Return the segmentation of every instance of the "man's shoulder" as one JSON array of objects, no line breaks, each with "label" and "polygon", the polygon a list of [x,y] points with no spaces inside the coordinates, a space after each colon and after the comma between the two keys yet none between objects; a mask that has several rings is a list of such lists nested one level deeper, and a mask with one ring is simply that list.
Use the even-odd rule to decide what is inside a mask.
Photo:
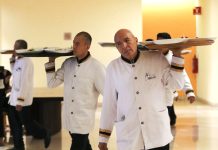
[{"label": "man's shoulder", "polygon": [[93,57],[90,57],[90,60],[92,64],[93,65],[97,67],[104,67],[103,63],[102,63],[97,59]]},{"label": "man's shoulder", "polygon": [[113,68],[118,65],[121,64],[122,59],[120,58],[122,57],[117,57],[119,58],[114,59],[108,64],[107,68]]},{"label": "man's shoulder", "polygon": [[76,57],[70,57],[66,59],[63,63],[67,63],[76,61]]},{"label": "man's shoulder", "polygon": [[19,59],[21,63],[21,64],[27,66],[25,65],[29,66],[33,65],[33,61],[28,57],[24,57],[20,59]]},{"label": "man's shoulder", "polygon": [[158,50],[151,50],[149,51],[141,51],[141,54],[144,55],[152,56],[153,54],[153,56],[157,55],[161,55],[161,52]]},{"label": "man's shoulder", "polygon": [[146,60],[147,59],[149,58],[150,59],[159,59],[164,57],[164,55],[160,52],[162,51],[155,50],[151,50],[153,51],[149,51],[141,52],[143,58],[144,56]]}]

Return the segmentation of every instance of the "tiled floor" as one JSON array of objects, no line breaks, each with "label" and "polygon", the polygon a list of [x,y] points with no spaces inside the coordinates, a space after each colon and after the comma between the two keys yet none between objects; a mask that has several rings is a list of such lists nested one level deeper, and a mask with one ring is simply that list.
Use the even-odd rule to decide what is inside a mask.
[{"label": "tiled floor", "polygon": [[[172,132],[175,137],[173,142],[171,144],[171,150],[218,150],[217,142],[218,144],[218,107],[214,107],[206,105],[202,103],[198,102],[194,104],[190,104],[184,101],[175,102],[175,108],[177,115],[177,122],[176,127],[172,128]],[[71,141],[67,131],[63,130],[61,132],[53,136],[51,144],[48,150],[69,150],[70,145]],[[98,131],[100,111],[101,108],[98,108],[97,113],[96,125],[94,131],[90,135],[90,139],[93,149],[93,150],[97,150],[98,140]],[[41,140],[32,139],[31,137],[27,137],[26,140],[27,145],[26,148],[28,150],[43,150],[43,141]],[[109,150],[116,150],[115,137],[114,133],[113,133],[109,143]],[[0,150],[4,150],[12,145],[8,145],[4,147],[1,147]]]}]

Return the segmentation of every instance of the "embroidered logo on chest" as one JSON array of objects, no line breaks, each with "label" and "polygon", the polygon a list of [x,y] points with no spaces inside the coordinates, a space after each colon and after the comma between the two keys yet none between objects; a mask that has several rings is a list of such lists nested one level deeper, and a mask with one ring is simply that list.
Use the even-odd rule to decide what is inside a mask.
[{"label": "embroidered logo on chest", "polygon": [[157,77],[153,74],[146,73],[145,75],[145,79],[148,80],[150,80],[155,78]]}]

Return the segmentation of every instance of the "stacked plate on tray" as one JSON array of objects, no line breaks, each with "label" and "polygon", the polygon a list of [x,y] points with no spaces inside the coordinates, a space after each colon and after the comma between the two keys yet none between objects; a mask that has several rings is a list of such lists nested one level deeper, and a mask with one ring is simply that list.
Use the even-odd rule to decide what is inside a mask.
[{"label": "stacked plate on tray", "polygon": [[[16,50],[16,53],[19,55],[26,57],[51,57],[68,56],[73,56],[73,49],[71,48],[66,48],[50,47],[44,47],[42,48],[38,48],[26,49],[22,49]],[[3,51],[0,53],[5,54],[12,54],[13,52],[13,50],[6,50],[8,51]]]}]

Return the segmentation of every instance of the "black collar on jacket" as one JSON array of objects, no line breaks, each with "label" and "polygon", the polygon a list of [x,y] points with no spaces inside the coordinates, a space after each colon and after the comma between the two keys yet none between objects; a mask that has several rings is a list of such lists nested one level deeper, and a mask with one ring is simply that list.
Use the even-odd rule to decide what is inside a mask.
[{"label": "black collar on jacket", "polygon": [[136,62],[138,59],[140,55],[140,51],[138,50],[137,49],[137,54],[134,59],[130,60],[126,58],[125,58],[121,55],[122,60],[130,64],[136,63]]},{"label": "black collar on jacket", "polygon": [[79,65],[81,63],[88,59],[89,56],[91,55],[89,51],[86,56],[83,58],[79,60],[76,56],[76,58]]}]

